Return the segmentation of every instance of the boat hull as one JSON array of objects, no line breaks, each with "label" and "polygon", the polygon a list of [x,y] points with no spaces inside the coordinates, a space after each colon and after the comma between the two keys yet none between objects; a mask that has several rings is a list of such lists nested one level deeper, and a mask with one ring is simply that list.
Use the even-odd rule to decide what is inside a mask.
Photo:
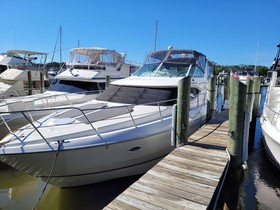
[{"label": "boat hull", "polygon": [[[171,143],[171,119],[160,122],[160,123],[153,126],[152,125],[141,128],[135,128],[134,130],[121,132],[118,134],[112,134],[103,137],[104,142],[86,147],[76,147],[72,149],[67,149],[67,145],[71,140],[66,140],[61,145],[57,144],[57,148],[52,151],[44,152],[31,152],[15,153],[3,152],[0,156],[0,161],[28,174],[36,177],[49,182],[54,185],[63,188],[90,184],[133,175],[143,174],[151,168],[174,149]],[[190,120],[188,135],[194,133],[199,127],[205,123],[205,115]],[[131,135],[139,137],[131,139]]]},{"label": "boat hull", "polygon": [[276,166],[280,169],[280,147],[279,136],[276,134],[279,134],[280,132],[275,125],[271,125],[270,121],[269,121],[266,119],[262,119],[263,123],[262,124],[262,131],[264,138],[263,140],[265,148],[265,151],[267,155]]},{"label": "boat hull", "polygon": [[[139,139],[116,143],[77,149],[35,153],[15,154],[0,156],[0,160],[17,169],[40,178],[44,181],[46,181],[50,175],[50,183],[62,188],[83,185],[100,182],[120,177],[142,174],[146,172],[166,155],[171,152],[173,148],[170,143],[170,132],[165,132]],[[52,165],[54,165],[53,171],[51,175]]]}]

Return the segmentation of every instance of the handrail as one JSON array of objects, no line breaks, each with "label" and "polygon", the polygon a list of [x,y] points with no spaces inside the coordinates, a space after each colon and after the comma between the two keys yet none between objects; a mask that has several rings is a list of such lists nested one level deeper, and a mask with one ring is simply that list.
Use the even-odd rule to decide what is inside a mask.
[{"label": "handrail", "polygon": [[71,101],[68,96],[75,95],[83,94],[84,95],[97,94],[101,92],[101,90],[96,90],[98,91],[88,91],[72,93],[66,93],[64,92],[50,95],[38,93],[41,94],[40,97],[36,98],[31,96],[37,96],[35,95],[31,95],[29,99],[25,96],[19,96],[10,98],[6,98],[9,100],[10,99],[19,99],[15,101],[16,100],[10,101],[10,102],[4,99],[1,101],[5,103],[5,104],[0,105],[0,107],[4,107],[3,106],[15,104],[20,102],[25,103],[35,102],[38,101],[42,101],[43,105],[45,103],[44,101],[45,99],[50,108],[51,106],[48,100],[48,99],[50,100],[56,97],[63,96],[65,96],[66,100],[67,100],[69,105],[73,105]]},{"label": "handrail", "polygon": [[[32,90],[33,93],[33,91],[36,93],[32,95],[36,95],[38,93],[36,92],[40,90],[40,89],[32,87],[32,88],[17,89],[9,90],[10,89],[6,90],[0,90],[0,101],[3,100],[11,98],[11,94],[13,98],[14,97],[20,97],[18,98],[28,96],[27,92],[29,91],[27,90]],[[27,94],[26,95],[22,95],[19,93],[23,93],[23,92]]]}]

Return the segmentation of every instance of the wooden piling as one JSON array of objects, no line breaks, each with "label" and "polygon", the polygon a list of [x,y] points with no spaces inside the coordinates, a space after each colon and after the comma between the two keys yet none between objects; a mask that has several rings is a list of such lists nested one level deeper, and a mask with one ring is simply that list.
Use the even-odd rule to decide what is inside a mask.
[{"label": "wooden piling", "polygon": [[246,162],[248,158],[248,149],[249,139],[250,123],[252,118],[252,114],[253,102],[255,97],[253,89],[253,80],[247,78],[246,84],[247,82],[246,95],[245,113],[244,120],[244,127],[243,146],[243,150],[242,161],[244,165],[245,168],[247,168],[247,166]]},{"label": "wooden piling", "polygon": [[29,71],[27,72],[28,78],[28,95],[32,95],[32,82],[31,71]]},{"label": "wooden piling", "polygon": [[226,186],[230,186],[230,190],[226,191],[223,195],[224,199],[223,210],[232,209],[237,209],[238,197],[240,181],[242,164],[243,131],[244,125],[244,115],[246,99],[246,85],[240,82],[237,78],[230,77],[230,94],[229,99],[230,103],[229,108],[229,133],[228,144],[227,148],[231,159],[228,174],[225,183]]},{"label": "wooden piling", "polygon": [[190,90],[191,78],[192,77],[188,76],[179,81],[178,85],[177,104],[177,109],[176,136],[176,144],[177,146],[188,143],[188,131],[187,133],[189,123],[189,119],[190,101]]},{"label": "wooden piling", "polygon": [[254,80],[253,87],[253,91],[255,95],[255,99],[253,109],[253,118],[255,118],[260,115],[259,110],[260,101],[261,89],[261,78],[259,77],[254,77],[253,82]]},{"label": "wooden piling", "polygon": [[258,118],[260,114],[259,107],[260,103],[261,89],[261,78],[259,77],[254,77],[253,82],[253,88],[254,100],[253,109],[251,114],[251,118],[249,134],[249,146],[253,145],[254,141],[253,142],[254,138],[256,129],[256,124],[257,116]]},{"label": "wooden piling", "polygon": [[105,86],[106,88],[109,87],[110,83],[110,76],[108,75],[107,74],[105,78],[106,80]]},{"label": "wooden piling", "polygon": [[208,93],[207,100],[208,98],[207,103],[207,112],[206,121],[209,121],[213,116],[213,114],[215,110],[215,99],[216,93],[215,95],[216,91],[216,83],[217,77],[215,76],[211,78],[208,84]]},{"label": "wooden piling", "polygon": [[41,71],[40,73],[40,92],[43,93],[44,91],[44,75]]},{"label": "wooden piling", "polygon": [[229,77],[225,77],[227,78],[224,78],[224,97],[225,101],[227,99],[229,99],[230,92],[229,81]]},{"label": "wooden piling", "polygon": [[236,169],[241,169],[242,161],[242,153],[243,139],[244,119],[244,115],[246,99],[246,85],[242,83],[237,79],[232,77],[230,77],[230,95],[229,118],[229,131],[228,150],[231,156],[232,162],[232,167]]}]

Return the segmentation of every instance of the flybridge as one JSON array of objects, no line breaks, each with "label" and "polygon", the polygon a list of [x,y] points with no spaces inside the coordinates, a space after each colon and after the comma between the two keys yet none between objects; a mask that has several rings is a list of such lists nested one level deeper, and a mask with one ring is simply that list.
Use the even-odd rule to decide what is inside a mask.
[{"label": "flybridge", "polygon": [[[31,66],[34,64],[39,64],[44,65],[46,62],[47,57],[47,53],[33,51],[21,50],[10,50],[5,53],[1,53],[0,56],[0,64],[7,65],[27,65]],[[40,56],[40,58],[39,59],[35,56]],[[36,63],[35,61],[36,59]]]}]

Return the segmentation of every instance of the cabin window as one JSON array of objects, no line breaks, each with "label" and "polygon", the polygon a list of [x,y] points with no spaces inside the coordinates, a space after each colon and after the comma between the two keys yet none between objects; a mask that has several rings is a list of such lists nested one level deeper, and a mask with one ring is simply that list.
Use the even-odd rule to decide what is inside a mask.
[{"label": "cabin window", "polygon": [[193,100],[194,99],[199,95],[200,91],[198,88],[191,87],[190,90],[190,100]]},{"label": "cabin window", "polygon": [[7,70],[7,66],[5,65],[0,65],[0,74]]}]

